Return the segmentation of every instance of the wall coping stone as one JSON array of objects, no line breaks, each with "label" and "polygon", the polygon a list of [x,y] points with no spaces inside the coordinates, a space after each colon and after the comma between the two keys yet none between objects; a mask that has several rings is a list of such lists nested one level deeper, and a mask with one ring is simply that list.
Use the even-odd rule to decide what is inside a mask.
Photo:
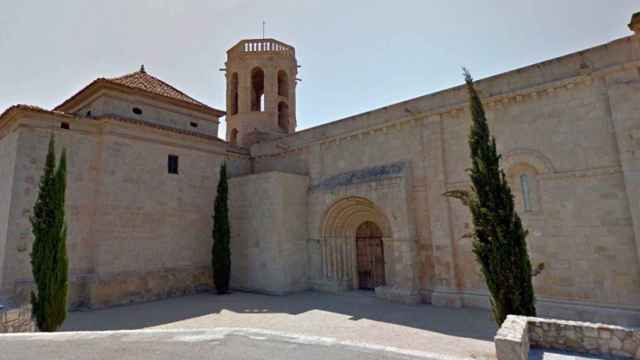
[{"label": "wall coping stone", "polygon": [[624,358],[640,359],[640,329],[598,323],[594,323],[509,315],[498,331],[494,339],[498,360],[528,360],[529,347],[532,346],[544,349],[553,349],[595,355],[610,356]]}]

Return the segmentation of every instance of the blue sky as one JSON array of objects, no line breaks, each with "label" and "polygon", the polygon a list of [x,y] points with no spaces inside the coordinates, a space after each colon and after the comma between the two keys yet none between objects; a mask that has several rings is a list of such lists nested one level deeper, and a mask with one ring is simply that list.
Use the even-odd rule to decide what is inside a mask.
[{"label": "blue sky", "polygon": [[626,26],[633,12],[640,11],[638,0],[488,0],[412,1],[342,0],[302,1],[275,0],[263,1],[226,0],[208,1],[189,0],[31,1],[0,0],[0,111],[18,102],[52,108],[98,77],[112,77],[135,71],[144,63],[147,71],[211,106],[225,109],[225,76],[217,70],[224,65],[225,51],[241,39],[260,37],[261,21],[266,21],[266,35],[296,46],[302,81],[297,88],[299,130],[460,84],[462,80],[460,66],[467,66],[478,79],[597,45],[630,34]]}]

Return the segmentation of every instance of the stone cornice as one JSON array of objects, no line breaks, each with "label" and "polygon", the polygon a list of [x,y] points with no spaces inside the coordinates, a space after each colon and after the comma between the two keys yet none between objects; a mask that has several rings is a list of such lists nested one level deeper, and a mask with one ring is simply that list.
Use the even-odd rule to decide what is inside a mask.
[{"label": "stone cornice", "polygon": [[[623,173],[622,167],[617,165],[615,166],[608,166],[589,169],[582,169],[544,173],[538,174],[538,178],[542,180],[560,180],[574,178],[584,178],[615,175]],[[461,181],[449,182],[447,185],[447,191],[456,190],[469,189],[472,183],[468,180]]]},{"label": "stone cornice", "polygon": [[590,169],[583,169],[568,171],[561,171],[553,173],[541,174],[539,176],[540,179],[545,180],[558,180],[570,178],[584,178],[589,177],[608,176],[618,174],[622,174],[623,170],[621,166],[618,165],[614,166],[601,167]]},{"label": "stone cornice", "polygon": [[[435,108],[427,112],[421,112],[373,126],[355,130],[304,143],[294,144],[296,134],[284,139],[289,141],[275,140],[274,144],[284,144],[285,150],[275,153],[260,155],[256,155],[255,158],[268,158],[288,156],[294,153],[303,151],[308,148],[315,145],[327,146],[355,139],[359,139],[365,136],[377,133],[384,133],[408,126],[422,126],[422,123],[452,118],[459,118],[467,112],[468,102],[464,101],[455,104]],[[539,85],[492,95],[481,98],[488,111],[498,110],[514,104],[538,100],[545,97],[554,96],[563,91],[568,91],[580,86],[589,86],[598,78],[602,78],[621,71],[640,68],[640,61],[635,61],[616,65],[590,72],[587,68],[579,75]],[[321,129],[330,126],[335,126],[335,122],[301,131],[299,134]],[[461,91],[461,86],[444,91],[449,92]],[[357,120],[353,117],[337,121],[339,122]]]},{"label": "stone cornice", "polygon": [[37,114],[51,116],[63,119],[85,121],[90,124],[114,122],[124,123],[136,126],[151,128],[163,132],[169,132],[191,137],[198,138],[224,147],[223,153],[239,157],[245,157],[249,155],[241,149],[232,148],[224,141],[214,136],[197,133],[192,131],[179,129],[157,124],[142,120],[125,118],[114,116],[108,116],[93,118],[89,118],[81,117],[57,111],[52,111],[33,106],[25,105],[15,105],[6,110],[0,117],[0,140],[5,136],[11,127],[11,124],[22,116],[33,114]]},{"label": "stone cornice", "polygon": [[396,162],[363,168],[341,173],[320,179],[310,186],[310,191],[329,191],[339,187],[350,186],[364,183],[377,182],[391,178],[405,176],[409,165],[407,161]]},{"label": "stone cornice", "polygon": [[0,140],[6,136],[14,122],[20,118],[18,117],[30,114],[39,114],[52,115],[58,117],[69,119],[75,118],[75,116],[68,114],[60,112],[47,110],[39,107],[28,105],[19,104],[10,107],[3,112],[0,116]]}]

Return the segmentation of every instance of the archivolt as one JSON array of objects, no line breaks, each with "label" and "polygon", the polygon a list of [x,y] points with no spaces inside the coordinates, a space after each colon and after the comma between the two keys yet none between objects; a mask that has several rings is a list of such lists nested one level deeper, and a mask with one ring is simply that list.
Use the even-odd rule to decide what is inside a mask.
[{"label": "archivolt", "polygon": [[514,166],[521,163],[528,164],[537,170],[537,172],[541,174],[546,173],[553,173],[555,170],[550,159],[538,151],[530,149],[515,149],[503,155],[502,162],[502,167],[507,171]]},{"label": "archivolt", "polygon": [[339,237],[344,238],[350,238],[354,237],[358,226],[367,221],[373,222],[379,226],[383,233],[383,237],[391,237],[391,228],[387,219],[381,210],[376,207],[374,203],[367,199],[359,197],[347,197],[337,201],[329,208],[325,214],[321,230],[322,237],[328,237],[335,238]]},{"label": "archivolt", "polygon": [[383,240],[391,239],[392,235],[391,228],[387,219],[383,212],[367,199],[359,197],[348,197],[339,200],[332,204],[325,213],[321,229],[322,238],[320,242],[321,262],[322,266],[321,273],[322,278],[349,284],[355,288],[358,282],[356,251],[356,232],[358,227],[365,222],[370,221],[376,224],[382,232]]}]

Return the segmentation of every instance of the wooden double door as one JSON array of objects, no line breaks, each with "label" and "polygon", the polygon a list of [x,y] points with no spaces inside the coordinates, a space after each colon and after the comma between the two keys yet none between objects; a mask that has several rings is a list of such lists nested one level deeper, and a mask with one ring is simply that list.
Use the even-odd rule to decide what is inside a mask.
[{"label": "wooden double door", "polygon": [[373,222],[365,222],[357,228],[356,235],[356,253],[357,261],[358,283],[360,289],[372,290],[379,286],[385,285],[385,267],[382,230]]}]

